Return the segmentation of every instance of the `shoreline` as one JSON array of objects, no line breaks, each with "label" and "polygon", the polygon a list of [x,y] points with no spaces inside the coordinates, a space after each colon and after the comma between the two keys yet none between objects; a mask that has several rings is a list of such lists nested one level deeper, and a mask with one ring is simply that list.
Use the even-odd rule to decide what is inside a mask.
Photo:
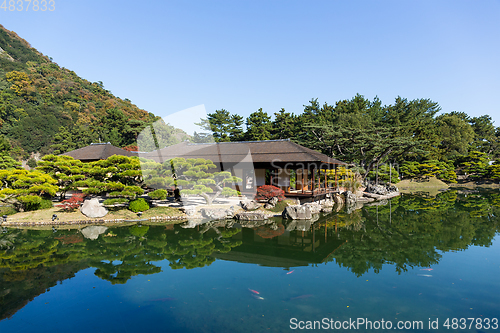
[{"label": "shoreline", "polygon": [[0,225],[2,227],[39,226],[72,226],[95,225],[101,225],[121,223],[141,222],[145,221],[152,222],[157,221],[161,222],[172,221],[183,221],[189,219],[185,216],[158,216],[154,217],[139,219],[92,219],[84,220],[62,221],[45,221],[27,222],[13,221],[1,222]]}]

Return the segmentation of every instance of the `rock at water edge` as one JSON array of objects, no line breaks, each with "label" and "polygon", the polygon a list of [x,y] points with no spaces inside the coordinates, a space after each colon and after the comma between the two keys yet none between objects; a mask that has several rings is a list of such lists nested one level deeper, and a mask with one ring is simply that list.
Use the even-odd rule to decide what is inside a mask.
[{"label": "rock at water edge", "polygon": [[108,210],[100,204],[98,199],[94,198],[85,200],[80,209],[82,214],[83,214],[88,217],[93,218],[97,218],[104,217],[108,212]]},{"label": "rock at water edge", "polygon": [[295,206],[287,206],[283,212],[282,217],[286,219],[298,220],[307,219],[311,219],[312,215],[311,210],[309,206],[293,205]]}]

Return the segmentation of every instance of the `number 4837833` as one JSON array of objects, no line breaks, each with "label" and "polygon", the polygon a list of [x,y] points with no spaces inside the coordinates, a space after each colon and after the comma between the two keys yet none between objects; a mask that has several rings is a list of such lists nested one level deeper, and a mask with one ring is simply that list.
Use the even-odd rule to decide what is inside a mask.
[{"label": "number 4837833", "polygon": [[12,11],[30,11],[28,10],[37,11],[55,11],[55,0],[3,0],[2,4],[0,7],[0,9]]}]

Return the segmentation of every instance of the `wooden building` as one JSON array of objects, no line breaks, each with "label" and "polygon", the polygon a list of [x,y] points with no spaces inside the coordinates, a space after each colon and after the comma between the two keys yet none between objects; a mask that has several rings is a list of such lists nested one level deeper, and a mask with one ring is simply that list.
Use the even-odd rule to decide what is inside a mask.
[{"label": "wooden building", "polygon": [[109,143],[93,143],[88,146],[61,154],[61,155],[65,155],[70,156],[83,162],[90,162],[99,160],[106,159],[111,156],[115,155],[130,156],[137,156],[137,153],[130,152],[112,145],[108,142]]},{"label": "wooden building", "polygon": [[[347,164],[323,154],[287,140],[269,140],[265,141],[231,142],[202,144],[196,144],[185,142],[147,153],[139,153],[139,156],[162,163],[176,157],[210,159],[217,167],[218,171],[230,171],[233,175],[242,179],[242,183],[236,184],[235,188],[243,194],[250,194],[255,193],[257,187],[264,185],[274,185],[284,190],[287,197],[324,197],[326,193],[335,191],[337,187],[336,180],[336,171],[338,166]],[[335,170],[335,184],[328,184],[325,171],[320,174],[320,170]]]}]

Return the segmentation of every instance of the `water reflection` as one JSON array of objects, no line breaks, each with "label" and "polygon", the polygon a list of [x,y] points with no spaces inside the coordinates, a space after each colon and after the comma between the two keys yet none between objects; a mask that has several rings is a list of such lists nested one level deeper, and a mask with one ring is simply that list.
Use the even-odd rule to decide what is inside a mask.
[{"label": "water reflection", "polygon": [[443,252],[464,250],[472,245],[489,246],[498,230],[498,218],[500,211],[500,195],[496,192],[489,193],[448,191],[433,198],[418,196],[406,196],[394,199],[384,206],[367,206],[350,214],[336,213],[325,216],[316,221],[285,221],[278,219],[240,224],[233,220],[201,223],[190,221],[175,225],[138,225],[106,228],[88,227],[84,230],[54,230],[3,229],[0,238],[0,319],[8,318],[34,298],[59,282],[71,278],[82,269],[94,267],[96,276],[113,284],[124,284],[134,276],[160,273],[159,261],[167,260],[172,269],[191,269],[210,266],[216,259],[286,269],[328,263],[346,267],[357,277],[371,271],[378,273],[389,263],[399,274],[413,267],[427,267],[438,263]]}]

